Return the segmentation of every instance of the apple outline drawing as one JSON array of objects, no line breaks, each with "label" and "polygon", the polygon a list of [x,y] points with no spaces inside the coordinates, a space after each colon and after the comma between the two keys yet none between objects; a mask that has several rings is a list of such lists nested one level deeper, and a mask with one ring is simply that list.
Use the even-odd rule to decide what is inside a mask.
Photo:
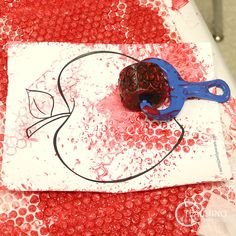
[{"label": "apple outline drawing", "polygon": [[[118,55],[126,57],[135,61],[139,64],[140,60],[128,55],[119,52],[102,50],[99,51],[93,51],[86,53],[80,55],[74,58],[64,65],[59,74],[57,80],[57,87],[60,95],[63,100],[68,111],[54,115],[52,115],[53,110],[54,106],[54,97],[50,94],[44,91],[26,89],[28,97],[29,105],[29,111],[32,116],[40,120],[27,128],[26,133],[27,137],[29,138],[35,134],[39,130],[48,124],[54,121],[62,118],[66,118],[65,120],[59,127],[54,134],[53,139],[53,145],[57,156],[62,164],[71,172],[81,178],[91,182],[100,183],[118,183],[128,181],[136,178],[145,174],[154,169],[164,161],[175,149],[179,145],[183,138],[184,134],[184,128],[175,118],[173,119],[179,127],[181,131],[181,135],[179,137],[177,141],[170,151],[155,164],[149,168],[137,174],[129,176],[124,178],[112,180],[98,180],[89,178],[78,173],[68,166],[61,155],[58,149],[57,140],[59,132],[66,123],[72,114],[74,110],[75,106],[75,102],[73,98],[73,105],[71,109],[63,91],[61,84],[61,77],[64,70],[72,63],[82,58],[97,54],[103,54],[105,53]],[[42,111],[40,107],[37,105],[37,101],[33,98],[33,102],[31,96],[32,93],[36,94],[39,93],[47,97],[51,102],[51,108],[49,112]],[[31,102],[38,111],[42,117],[37,116],[33,114],[31,107]]]}]

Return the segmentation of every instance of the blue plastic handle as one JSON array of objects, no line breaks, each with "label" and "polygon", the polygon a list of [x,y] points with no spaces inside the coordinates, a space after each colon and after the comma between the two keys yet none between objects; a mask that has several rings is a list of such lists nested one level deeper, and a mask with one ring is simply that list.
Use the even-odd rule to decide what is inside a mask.
[{"label": "blue plastic handle", "polygon": [[[168,83],[170,88],[170,104],[168,108],[161,110],[154,108],[149,102],[145,100],[141,101],[140,106],[141,109],[147,116],[157,120],[168,120],[172,118],[176,117],[181,110],[183,106],[186,99],[191,98],[198,98],[210,100],[222,103],[227,101],[230,97],[230,90],[228,85],[222,80],[218,79],[210,81],[200,82],[188,82],[183,80],[177,70],[169,63],[161,59],[153,58],[147,59],[142,62],[150,62],[155,64],[161,67],[161,68],[165,73],[168,79]],[[211,93],[209,89],[215,87],[219,88],[223,91],[223,95],[218,95]]]},{"label": "blue plastic handle", "polygon": [[[186,83],[186,86],[185,86],[183,91],[187,99],[188,98],[192,97],[210,100],[215,101],[221,103],[226,102],[230,97],[230,90],[228,85],[223,80],[217,79],[216,80],[201,82],[190,83]],[[220,88],[223,92],[223,94],[221,95],[214,94],[209,91],[210,88],[215,88],[213,87]]]}]

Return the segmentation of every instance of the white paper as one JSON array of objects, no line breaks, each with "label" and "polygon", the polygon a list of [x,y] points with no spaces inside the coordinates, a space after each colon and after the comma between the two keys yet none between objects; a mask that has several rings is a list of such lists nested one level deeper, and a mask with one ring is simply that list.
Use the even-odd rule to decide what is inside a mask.
[{"label": "white paper", "polygon": [[235,205],[224,199],[222,197],[215,194],[212,194],[212,195],[208,204],[205,210],[205,214],[206,216],[202,219],[198,230],[197,235],[202,236],[220,236],[222,235],[227,236],[232,236],[236,235],[236,229],[235,225],[236,215],[236,209]]},{"label": "white paper", "polygon": [[[172,121],[162,124],[151,131],[152,122],[147,119],[141,120],[142,114],[129,111],[123,107],[119,99],[119,92],[117,88],[119,73],[122,69],[136,61],[126,57],[107,53],[93,55],[77,60],[69,65],[62,73],[60,83],[64,98],[61,95],[58,85],[58,76],[64,65],[74,58],[84,53],[99,50],[106,50],[125,53],[141,60],[151,56],[166,57],[158,51],[166,45],[97,45],[54,43],[33,43],[29,44],[13,44],[9,49],[8,68],[9,82],[7,102],[6,120],[2,174],[3,183],[8,189],[21,190],[74,190],[116,192],[137,191],[205,181],[216,181],[230,178],[231,174],[225,150],[220,119],[219,105],[214,102],[199,100],[187,100],[177,119],[185,128],[184,140],[180,146],[181,150],[172,152],[162,163],[146,173],[133,179],[114,183],[103,183],[109,181],[125,179],[137,175],[154,166],[165,156],[174,145],[178,138],[174,134],[181,131],[176,122]],[[198,45],[198,60],[204,58],[209,67],[206,75],[209,80],[214,78],[210,44],[203,43]],[[158,139],[167,139],[162,142],[163,148],[157,147]],[[157,129],[171,132],[167,135],[158,133]],[[27,137],[26,131],[33,132],[37,130],[31,137]]]}]

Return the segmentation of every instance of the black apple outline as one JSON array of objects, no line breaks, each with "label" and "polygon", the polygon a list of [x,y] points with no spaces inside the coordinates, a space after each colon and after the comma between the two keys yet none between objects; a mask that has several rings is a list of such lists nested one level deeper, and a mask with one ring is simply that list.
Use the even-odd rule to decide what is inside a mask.
[{"label": "black apple outline", "polygon": [[[57,85],[60,94],[69,112],[60,113],[55,115],[52,115],[53,110],[54,106],[54,97],[50,94],[46,92],[37,90],[32,90],[26,89],[28,94],[28,100],[29,98],[29,91],[39,92],[49,95],[53,100],[53,106],[51,109],[51,115],[41,119],[37,118],[41,120],[28,127],[26,130],[27,137],[29,138],[36,132],[48,124],[56,120],[67,117],[65,120],[56,131],[53,138],[53,143],[54,149],[59,159],[64,166],[70,171],[81,178],[92,182],[99,183],[116,183],[128,181],[143,175],[157,167],[160,164],[171,154],[180,143],[183,138],[184,134],[184,129],[182,125],[174,118],[174,120],[180,128],[182,132],[179,138],[176,143],[170,151],[157,163],[144,171],[134,175],[124,178],[116,180],[112,180],[102,181],[93,179],[83,176],[76,172],[67,165],[61,156],[57,147],[57,137],[59,132],[73,113],[75,106],[75,102],[73,98],[73,106],[71,110],[70,107],[63,92],[61,85],[61,76],[66,67],[77,60],[81,59],[85,57],[97,54],[105,54],[103,53],[114,54],[124,56],[133,60],[140,63],[140,60],[128,55],[119,52],[102,50],[100,51],[94,51],[82,54],[69,61],[61,70],[58,76]],[[31,110],[29,104],[29,109],[32,116]]]}]

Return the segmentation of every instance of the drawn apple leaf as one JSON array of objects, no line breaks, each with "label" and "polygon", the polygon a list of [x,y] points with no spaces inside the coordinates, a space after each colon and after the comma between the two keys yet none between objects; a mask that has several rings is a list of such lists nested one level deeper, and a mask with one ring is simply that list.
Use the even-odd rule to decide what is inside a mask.
[{"label": "drawn apple leaf", "polygon": [[33,117],[37,118],[38,119],[42,119],[47,118],[52,116],[52,114],[54,106],[54,97],[50,94],[46,92],[37,90],[32,90],[26,89],[28,96],[29,107],[29,111]]}]

